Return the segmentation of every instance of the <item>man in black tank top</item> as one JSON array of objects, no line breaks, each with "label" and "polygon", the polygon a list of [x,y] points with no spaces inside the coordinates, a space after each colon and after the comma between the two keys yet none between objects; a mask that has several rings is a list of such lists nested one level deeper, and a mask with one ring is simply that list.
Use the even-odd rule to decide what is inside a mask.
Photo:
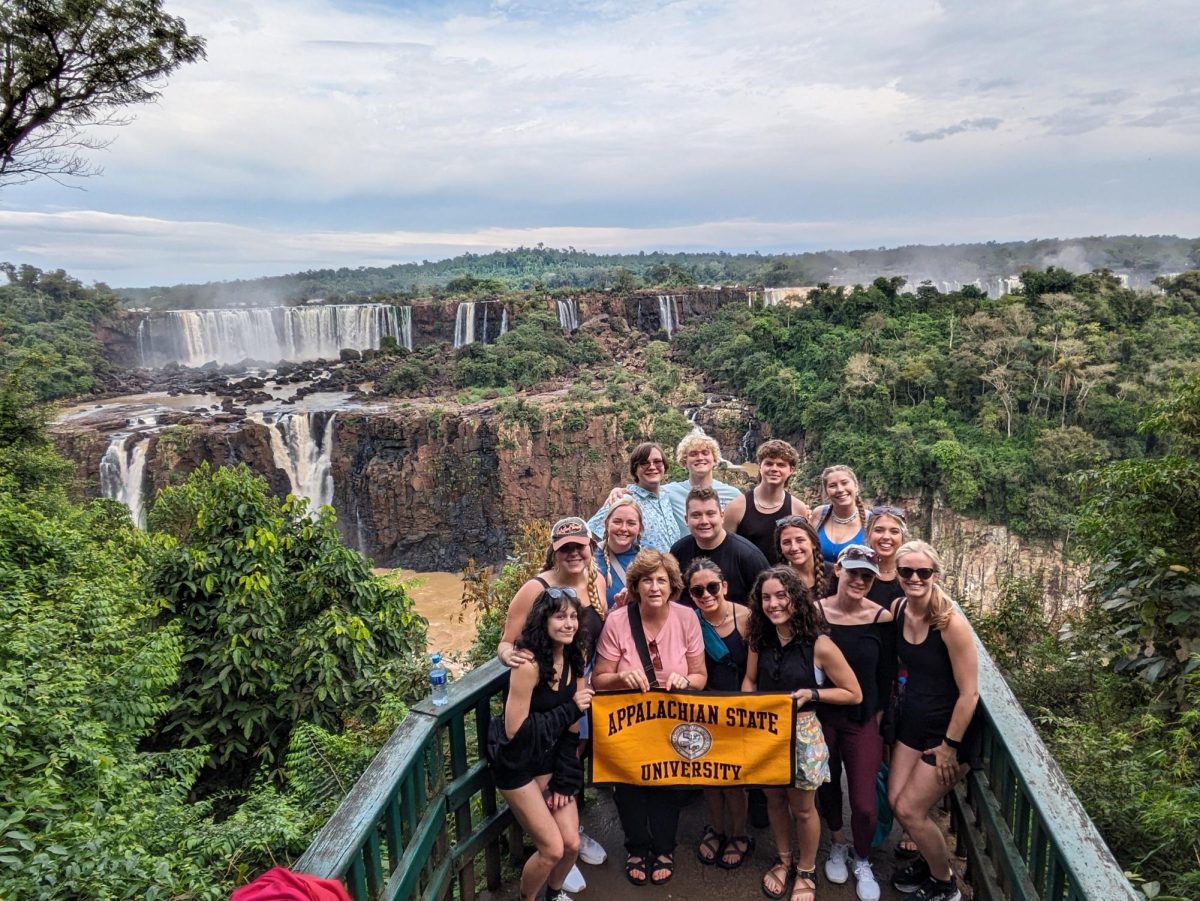
[{"label": "man in black tank top", "polygon": [[727,531],[743,537],[756,546],[772,565],[782,562],[774,546],[774,534],[777,520],[792,515],[810,516],[810,510],[800,499],[787,490],[787,486],[797,466],[799,457],[795,449],[785,441],[773,438],[758,447],[759,481],[757,486],[730,502],[725,511],[724,526]]}]

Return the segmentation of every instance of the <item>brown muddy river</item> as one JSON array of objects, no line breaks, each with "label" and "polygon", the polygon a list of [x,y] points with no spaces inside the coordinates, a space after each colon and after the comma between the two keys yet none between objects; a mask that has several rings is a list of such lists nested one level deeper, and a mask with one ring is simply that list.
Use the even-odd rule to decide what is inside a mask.
[{"label": "brown muddy river", "polygon": [[[405,583],[419,613],[429,620],[428,647],[430,653],[439,652],[449,659],[456,653],[468,650],[474,638],[475,622],[473,611],[464,614],[461,604],[462,582],[461,573],[437,572],[419,572],[403,569],[375,569],[376,573]],[[458,666],[452,665],[451,669],[458,670]],[[453,664],[452,658],[446,661]]]}]

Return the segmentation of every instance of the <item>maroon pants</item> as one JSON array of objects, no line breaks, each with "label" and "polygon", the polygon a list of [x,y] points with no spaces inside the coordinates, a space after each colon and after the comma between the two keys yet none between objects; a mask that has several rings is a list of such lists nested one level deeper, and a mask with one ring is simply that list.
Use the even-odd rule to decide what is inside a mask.
[{"label": "maroon pants", "polygon": [[851,809],[851,829],[855,853],[860,857],[868,857],[877,824],[876,777],[882,761],[883,743],[878,724],[873,716],[862,724],[851,721],[841,709],[822,710],[820,718],[829,753],[831,780],[818,789],[818,802],[821,814],[830,830],[837,831],[843,829],[843,800],[841,774],[844,765]]}]

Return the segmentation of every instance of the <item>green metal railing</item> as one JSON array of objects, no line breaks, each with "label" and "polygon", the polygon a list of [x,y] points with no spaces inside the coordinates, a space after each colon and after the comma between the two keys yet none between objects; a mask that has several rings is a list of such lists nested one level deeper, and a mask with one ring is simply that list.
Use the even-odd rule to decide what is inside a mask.
[{"label": "green metal railing", "polygon": [[1134,901],[1143,897],[1132,887],[988,653],[976,637],[979,659],[981,709],[985,719],[983,771],[973,772],[949,797],[959,853],[968,857],[968,876],[977,898],[1034,901]]},{"label": "green metal railing", "polygon": [[[490,890],[500,888],[504,832],[509,829],[508,850],[519,853],[521,837],[497,791],[481,752],[492,701],[501,693],[507,670],[494,660],[451,685],[449,704],[436,708],[427,700],[414,708],[379,753],[294,868],[301,872],[344,880],[356,901],[453,898],[473,901],[482,881]],[[1027,901],[1139,901],[1142,896],[1132,888],[987,652],[979,645],[981,705],[985,720],[984,769],[973,774],[949,796],[952,823],[976,898]]]},{"label": "green metal railing", "polygon": [[442,899],[457,896],[464,901],[475,899],[479,875],[490,889],[500,888],[503,835],[514,819],[502,804],[482,752],[492,700],[502,692],[508,670],[497,661],[489,662],[449,686],[449,703],[438,708],[427,699],[412,709],[296,864],[296,871],[343,880],[356,901],[371,899]]}]

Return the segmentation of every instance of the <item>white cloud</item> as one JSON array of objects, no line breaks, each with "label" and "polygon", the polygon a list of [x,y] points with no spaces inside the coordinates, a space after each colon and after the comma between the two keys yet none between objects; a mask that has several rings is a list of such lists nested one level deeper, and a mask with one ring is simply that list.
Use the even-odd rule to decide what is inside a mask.
[{"label": "white cloud", "polygon": [[[485,234],[508,223],[543,225],[615,221],[633,235],[732,220],[819,220],[848,234],[878,221],[903,242],[957,220],[965,202],[985,208],[990,221],[1038,220],[1047,234],[1070,235],[1097,212],[1087,178],[1128,186],[1102,214],[1124,232],[1136,221],[1181,221],[1161,204],[1164,193],[1183,210],[1198,206],[1200,188],[1180,184],[1178,172],[1196,168],[1199,84],[1184,28],[1191,6],[1170,0],[1131,11],[1117,0],[969,3],[964,0],[849,0],[840,4],[795,4],[792,0],[639,2],[446,4],[406,9],[320,0],[186,0],[168,5],[209,41],[209,60],[173,75],[159,103],[142,109],[101,160],[106,175],[89,183],[87,200],[49,183],[6,190],[0,204],[36,213],[77,206],[173,221],[215,219],[266,234],[427,233]],[[94,247],[52,242],[67,268],[89,266]],[[170,259],[130,260],[123,272],[166,271]],[[230,267],[255,264],[235,247]],[[861,232],[860,244],[878,241],[879,229]],[[261,269],[291,262],[264,256]],[[0,246],[46,247],[30,239]],[[202,229],[192,239],[221,242]],[[961,240],[947,231],[929,239]]]}]

